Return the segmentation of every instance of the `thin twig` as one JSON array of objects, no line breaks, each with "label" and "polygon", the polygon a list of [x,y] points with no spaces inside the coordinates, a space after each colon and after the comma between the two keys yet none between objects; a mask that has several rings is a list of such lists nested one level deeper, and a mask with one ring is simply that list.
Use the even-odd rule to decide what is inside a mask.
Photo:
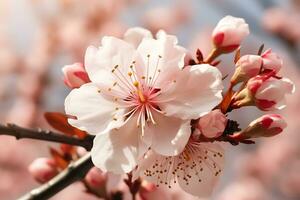
[{"label": "thin twig", "polygon": [[0,135],[8,135],[13,136],[17,139],[27,138],[46,141],[53,142],[61,143],[78,146],[84,147],[85,149],[89,151],[91,149],[93,141],[93,136],[88,136],[84,139],[80,139],[75,137],[65,135],[51,131],[38,129],[38,130],[23,128],[13,124],[9,124],[5,126],[0,124]]},{"label": "thin twig", "polygon": [[56,194],[73,183],[80,180],[84,178],[86,174],[93,166],[90,153],[84,156],[78,160],[70,164],[67,169],[66,169],[60,173],[50,181],[31,191],[18,199],[19,200],[44,200],[48,199]]}]

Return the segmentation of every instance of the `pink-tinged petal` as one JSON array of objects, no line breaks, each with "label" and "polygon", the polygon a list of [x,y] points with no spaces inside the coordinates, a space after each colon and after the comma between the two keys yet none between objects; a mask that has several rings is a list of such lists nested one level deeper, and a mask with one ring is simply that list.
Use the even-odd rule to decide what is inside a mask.
[{"label": "pink-tinged petal", "polygon": [[[131,71],[130,65],[131,67],[135,61],[135,66],[144,66],[138,54],[133,46],[123,40],[113,37],[103,37],[102,41],[102,45],[98,48],[91,46],[87,49],[85,56],[85,64],[86,70],[92,82],[96,83],[100,85],[105,85],[111,88],[115,82],[119,83],[117,86],[126,84],[124,82],[131,82],[130,78],[127,73]],[[143,67],[135,67],[136,72],[139,76],[142,73]],[[117,73],[111,73],[114,69]],[[124,80],[120,82],[120,78]]]},{"label": "pink-tinged petal", "polygon": [[136,124],[136,120],[130,120],[123,126],[117,129],[113,129],[109,131],[105,134],[99,134],[95,137],[93,147],[91,151],[92,156],[92,160],[96,167],[100,168],[101,170],[106,171],[112,172],[116,174],[122,174],[127,173],[133,170],[136,166],[139,155],[145,153],[140,151],[147,148],[141,148],[143,144],[140,139],[140,130]]},{"label": "pink-tinged petal", "polygon": [[176,81],[173,86],[162,92],[162,94],[158,97],[159,107],[169,116],[174,116],[183,119],[196,119],[210,111],[221,101],[222,97],[221,93],[223,88],[222,83],[222,76],[219,70],[216,68],[206,64],[201,64],[187,67],[177,74]]},{"label": "pink-tinged petal", "polygon": [[[201,166],[202,170],[198,172],[198,175],[194,175],[194,169],[190,169],[190,173],[188,169],[186,169],[185,173],[189,173],[192,175],[188,179],[188,183],[184,178],[188,175],[183,173],[183,171],[179,170],[179,175],[178,182],[181,188],[188,193],[198,197],[210,197],[220,177],[220,172],[215,171],[214,164],[220,169],[224,169],[224,156],[208,156],[208,158],[203,160]],[[215,144],[201,144],[202,149],[223,154],[224,151],[220,145],[213,143]],[[198,162],[198,159],[194,157],[195,159],[185,160],[184,164],[186,165],[193,166],[193,162]],[[204,156],[206,155],[202,155],[202,157]]]},{"label": "pink-tinged petal", "polygon": [[122,124],[122,121],[114,121],[113,119],[115,115],[116,115],[123,110],[116,111],[115,108],[116,107],[115,102],[110,101],[103,97],[101,93],[98,92],[98,87],[93,83],[88,83],[77,89],[73,89],[70,93],[66,98],[65,103],[65,110],[66,114],[70,115],[75,117],[75,119],[71,118],[68,120],[71,125],[80,129],[86,131],[90,134],[95,134],[99,133],[103,131],[110,125],[114,124],[115,127],[119,126],[118,123]]},{"label": "pink-tinged petal", "polygon": [[151,32],[149,30],[139,27],[135,27],[127,30],[124,35],[124,40],[129,43],[133,45],[136,49],[137,48],[139,44],[140,44],[144,37],[145,38],[151,38],[153,37]]},{"label": "pink-tinged petal", "polygon": [[148,134],[152,135],[151,147],[156,153],[167,156],[172,156],[177,155],[182,152],[189,139],[191,132],[190,121],[184,121],[178,118],[165,116],[159,113],[153,113],[153,116],[157,124],[151,124],[147,129]]}]

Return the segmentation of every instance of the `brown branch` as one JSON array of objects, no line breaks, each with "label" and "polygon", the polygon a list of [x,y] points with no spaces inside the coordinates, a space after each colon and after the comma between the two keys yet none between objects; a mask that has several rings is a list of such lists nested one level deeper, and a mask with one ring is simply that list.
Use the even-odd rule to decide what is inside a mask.
[{"label": "brown branch", "polygon": [[71,145],[84,147],[85,149],[89,151],[92,147],[93,141],[93,136],[88,136],[84,139],[80,139],[75,137],[65,135],[47,130],[43,130],[39,129],[38,130],[23,128],[13,124],[8,124],[5,126],[0,124],[0,135],[8,135],[13,136],[17,139],[27,138],[52,142],[62,143]]},{"label": "brown branch", "polygon": [[44,200],[48,199],[56,194],[73,183],[82,180],[85,176],[86,174],[93,166],[90,153],[84,156],[78,160],[70,164],[67,169],[66,169],[60,173],[50,181],[31,191],[18,199],[19,200]]}]

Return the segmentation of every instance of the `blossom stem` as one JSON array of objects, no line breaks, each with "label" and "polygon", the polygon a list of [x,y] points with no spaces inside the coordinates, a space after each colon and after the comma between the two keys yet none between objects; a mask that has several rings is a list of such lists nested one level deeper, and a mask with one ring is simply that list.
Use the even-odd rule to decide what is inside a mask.
[{"label": "blossom stem", "polygon": [[44,200],[48,199],[56,194],[71,184],[84,178],[86,174],[93,166],[90,153],[87,154],[76,161],[70,164],[65,170],[60,173],[55,177],[48,182],[33,190],[18,199],[19,200]]},{"label": "blossom stem", "polygon": [[220,50],[219,52],[217,48],[213,48],[209,55],[208,56],[204,61],[204,63],[208,63],[209,64],[213,62],[215,58],[217,58],[220,54]]},{"label": "blossom stem", "polygon": [[88,151],[92,148],[93,138],[92,136],[88,136],[84,139],[80,139],[75,137],[69,136],[54,132],[51,131],[38,129],[38,130],[23,128],[13,124],[8,124],[5,126],[0,124],[0,135],[8,135],[13,136],[17,139],[28,138],[37,140],[41,140],[45,141],[54,142],[72,145],[84,147]]}]

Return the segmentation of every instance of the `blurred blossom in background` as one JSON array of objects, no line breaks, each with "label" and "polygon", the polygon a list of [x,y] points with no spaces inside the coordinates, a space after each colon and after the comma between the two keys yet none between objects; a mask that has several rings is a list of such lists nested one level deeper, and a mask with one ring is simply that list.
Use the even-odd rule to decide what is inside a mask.
[{"label": "blurred blossom in background", "polygon": [[[211,47],[210,40],[212,29],[221,18],[226,15],[231,15],[244,18],[250,26],[251,36],[245,42],[241,51],[255,54],[259,45],[264,42],[266,48],[270,48],[282,55],[284,62],[282,75],[289,76],[298,88],[300,87],[300,0],[246,0],[242,1],[222,0],[88,0],[0,0],[0,117],[1,123],[12,122],[21,126],[49,128],[42,116],[45,111],[56,111],[63,112],[63,101],[69,90],[64,86],[63,75],[61,69],[66,63],[83,62],[83,56],[88,45],[99,45],[102,35],[110,35],[121,36],[127,27],[142,26],[154,32],[161,29],[178,36],[180,44],[189,48],[193,53],[199,47],[206,56]],[[300,93],[296,90],[296,94],[288,98],[288,106],[281,114],[287,119],[288,127],[283,134],[267,140],[262,140],[254,145],[240,145],[236,147],[228,148],[226,159],[226,167],[220,183],[211,199],[216,200],[293,200],[300,199],[300,127],[299,123]],[[44,145],[36,141],[26,140],[17,141],[12,137],[0,136],[0,199],[7,200],[14,199],[37,185],[28,171],[28,167],[35,158],[48,156],[48,147],[53,144]],[[154,189],[149,186],[145,186],[145,198],[152,199],[167,199],[174,200],[195,198],[175,189],[170,192],[163,189]],[[82,184],[74,184],[51,199],[95,199],[95,197],[84,193]],[[242,127],[246,126],[252,118],[262,115],[257,111],[244,108],[240,116],[232,114],[232,118],[242,119]],[[234,63],[225,57],[219,68],[225,74],[232,74],[234,70]]]}]

